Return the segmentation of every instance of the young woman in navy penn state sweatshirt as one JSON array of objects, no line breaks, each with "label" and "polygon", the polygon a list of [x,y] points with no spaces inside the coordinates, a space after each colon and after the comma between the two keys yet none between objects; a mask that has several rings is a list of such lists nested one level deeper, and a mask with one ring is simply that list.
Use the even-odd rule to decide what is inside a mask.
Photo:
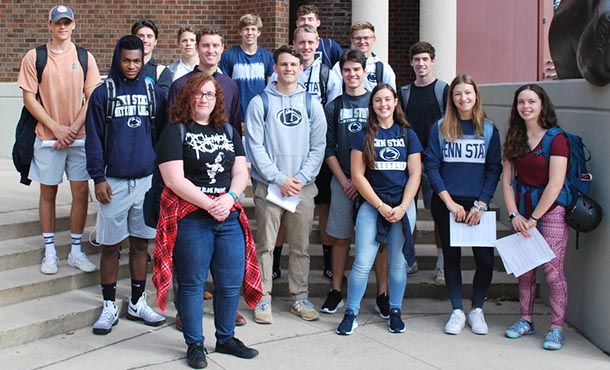
[{"label": "young woman in navy penn state sweatshirt", "polygon": [[[434,191],[431,208],[432,214],[439,230],[445,263],[445,277],[453,311],[445,327],[446,334],[459,334],[464,327],[466,322],[462,301],[461,248],[450,246],[449,216],[450,212],[457,222],[464,222],[470,225],[476,225],[484,214],[495,191],[502,168],[500,142],[498,131],[486,118],[480,99],[477,85],[470,76],[462,74],[457,76],[451,83],[449,91],[449,100],[444,118],[440,120],[432,127],[428,146],[425,152],[425,169]],[[482,307],[492,279],[494,256],[494,249],[487,247],[473,247],[476,269],[473,282],[472,308],[468,316],[468,323],[475,334],[488,334],[488,328],[485,322]]]}]

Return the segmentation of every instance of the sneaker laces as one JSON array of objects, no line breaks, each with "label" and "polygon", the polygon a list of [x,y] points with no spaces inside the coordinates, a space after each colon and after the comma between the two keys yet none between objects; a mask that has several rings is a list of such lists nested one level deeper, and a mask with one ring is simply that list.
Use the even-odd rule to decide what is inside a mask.
[{"label": "sneaker laces", "polygon": [[104,306],[102,311],[97,321],[98,322],[107,323],[113,323],[116,317],[116,309],[111,301],[106,301],[105,303],[104,301]]},{"label": "sneaker laces", "polygon": [[259,303],[259,309],[262,311],[267,312],[265,311],[270,311],[270,303],[265,301]]},{"label": "sneaker laces", "polygon": [[485,324],[484,317],[482,311],[473,311],[470,316],[470,319],[473,325],[483,325]]},{"label": "sneaker laces", "polygon": [[453,312],[452,313],[450,317],[449,322],[453,324],[461,324],[462,320],[461,321],[460,315],[458,310],[457,310]]},{"label": "sneaker laces", "polygon": [[307,299],[303,299],[305,300],[297,300],[295,303],[295,308],[300,311],[301,310],[304,308],[309,309],[314,309],[314,305]]},{"label": "sneaker laces", "polygon": [[562,334],[560,330],[556,329],[551,329],[547,334],[545,338],[545,341],[550,341],[561,344],[562,340]]}]

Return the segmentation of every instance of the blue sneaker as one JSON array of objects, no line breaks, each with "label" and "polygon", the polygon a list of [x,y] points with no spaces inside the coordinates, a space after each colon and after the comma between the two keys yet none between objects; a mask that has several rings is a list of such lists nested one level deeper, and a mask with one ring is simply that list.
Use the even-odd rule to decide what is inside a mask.
[{"label": "blue sneaker", "polygon": [[547,334],[544,339],[543,348],[549,350],[557,350],[561,349],[563,344],[565,341],[565,337],[561,330],[557,328],[552,328]]},{"label": "blue sneaker", "polygon": [[401,313],[400,309],[394,308],[393,307],[390,311],[388,323],[388,330],[392,333],[401,333],[405,332],[406,328],[406,327],[401,317]]},{"label": "blue sneaker", "polygon": [[357,316],[350,310],[346,310],[345,314],[343,319],[336,330],[336,333],[340,335],[350,335],[354,332],[352,331],[358,327],[357,319],[356,321]]},{"label": "blue sneaker", "polygon": [[524,335],[530,335],[535,334],[535,330],[533,324],[523,319],[521,319],[514,324],[508,329],[505,332],[505,336],[511,339],[515,339],[519,338]]}]

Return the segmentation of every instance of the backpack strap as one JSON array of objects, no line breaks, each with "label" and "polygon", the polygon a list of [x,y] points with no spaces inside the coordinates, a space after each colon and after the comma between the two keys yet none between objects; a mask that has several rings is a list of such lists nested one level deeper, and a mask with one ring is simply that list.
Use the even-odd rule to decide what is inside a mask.
[{"label": "backpack strap", "polygon": [[321,98],[321,102],[323,107],[326,105],[327,101],[327,91],[330,72],[330,70],[326,65],[321,62],[320,63],[319,75],[319,79]]},{"label": "backpack strap", "polygon": [[103,136],[104,140],[104,156],[106,161],[109,127],[112,122],[112,118],[113,118],[117,100],[116,95],[116,85],[114,81],[110,76],[104,82],[106,89],[107,96],[106,107],[106,115],[104,127],[104,132]]},{"label": "backpack strap", "polygon": [[87,49],[84,48],[80,46],[76,45],[76,49],[79,62],[83,70],[84,79],[86,82],[88,67],[88,54]]},{"label": "backpack strap", "polygon": [[[444,94],[445,88],[449,85],[443,81],[437,79],[435,85],[434,89],[435,95],[439,108],[440,108],[441,116],[444,116],[445,112],[445,108],[446,108],[444,103]],[[406,102],[405,104],[405,109],[406,107]]]},{"label": "backpack strap", "polygon": [[401,87],[399,93],[399,97],[402,104],[402,108],[405,113],[407,109],[407,107],[408,101],[410,97],[410,93],[411,91],[410,86],[412,85],[408,84]]},{"label": "backpack strap", "polygon": [[156,83],[159,79],[161,75],[166,67],[166,66],[161,64],[157,64],[156,69],[155,77],[155,81]]},{"label": "backpack strap", "polygon": [[308,119],[310,122],[311,124],[312,110],[312,98],[311,94],[307,93],[305,93],[305,97],[306,109],[308,115]]},{"label": "backpack strap", "polygon": [[384,65],[382,61],[377,61],[375,64],[375,71],[377,84],[379,84],[383,82]]},{"label": "backpack strap", "polygon": [[151,135],[154,143],[156,143],[157,139],[157,111],[156,95],[155,94],[154,83],[149,79],[144,79],[146,88],[146,92],[148,104],[148,108],[149,116],[151,123]]},{"label": "backpack strap", "polygon": [[36,63],[37,79],[39,85],[42,81],[42,77],[43,71],[46,65],[48,56],[47,49],[46,45],[42,45],[37,47],[36,48]]},{"label": "backpack strap", "polygon": [[260,92],[259,95],[261,97],[263,104],[263,111],[264,123],[267,120],[269,111],[269,99],[267,94],[264,90]]},{"label": "backpack strap", "polygon": [[557,134],[564,133],[564,131],[557,127],[552,128],[548,129],[544,136],[543,135],[541,149],[537,150],[534,154],[537,156],[541,154],[544,154],[546,160],[549,161],[550,157],[551,145],[554,138]]}]

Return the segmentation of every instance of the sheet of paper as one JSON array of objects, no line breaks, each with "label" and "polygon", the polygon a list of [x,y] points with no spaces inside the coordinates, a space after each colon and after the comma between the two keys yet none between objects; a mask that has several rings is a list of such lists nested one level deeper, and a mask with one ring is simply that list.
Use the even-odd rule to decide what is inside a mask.
[{"label": "sheet of paper", "polygon": [[517,277],[551,260],[555,255],[544,238],[536,228],[528,229],[530,236],[529,238],[524,237],[521,233],[516,233],[500,239],[496,240],[496,247],[504,264],[507,273],[513,274]]},{"label": "sheet of paper", "polygon": [[[77,139],[69,146],[72,147],[83,147],[85,144],[85,139]],[[42,147],[51,147],[56,144],[57,140],[43,140],[42,143]]]},{"label": "sheet of paper", "polygon": [[271,202],[283,208],[292,213],[294,213],[298,204],[300,201],[300,197],[297,195],[286,197],[281,194],[280,187],[274,184],[270,184],[268,187],[268,193],[266,199]]},{"label": "sheet of paper", "polygon": [[468,224],[456,222],[452,213],[449,214],[450,222],[450,245],[453,247],[469,247],[474,246],[493,247],[496,240],[496,214],[494,211],[484,212],[484,213],[478,225],[470,226]]}]

